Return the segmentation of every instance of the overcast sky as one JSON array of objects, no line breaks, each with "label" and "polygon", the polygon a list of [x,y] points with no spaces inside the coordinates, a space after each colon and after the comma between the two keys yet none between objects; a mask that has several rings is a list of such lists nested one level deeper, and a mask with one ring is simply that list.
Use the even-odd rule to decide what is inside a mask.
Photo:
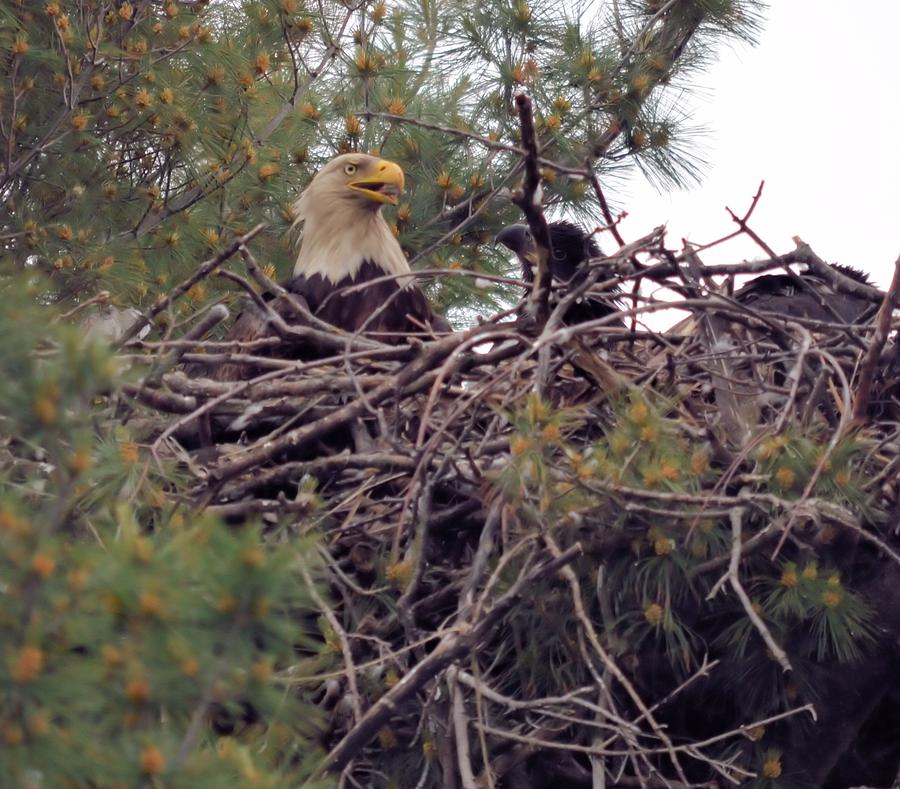
[{"label": "overcast sky", "polygon": [[[825,260],[854,265],[870,273],[878,286],[887,287],[900,247],[900,0],[772,0],[758,46],[723,49],[718,63],[698,80],[702,90],[691,98],[694,122],[707,128],[701,152],[710,165],[702,183],[688,191],[663,195],[638,178],[615,198],[630,212],[622,227],[627,242],[657,225],[667,222],[669,247],[678,247],[682,237],[704,244],[735,229],[724,207],[743,215],[762,179],[766,188],[750,224],[778,254],[794,249],[793,236],[800,236]],[[750,241],[733,241],[707,254],[705,262],[735,262],[764,254]]]}]

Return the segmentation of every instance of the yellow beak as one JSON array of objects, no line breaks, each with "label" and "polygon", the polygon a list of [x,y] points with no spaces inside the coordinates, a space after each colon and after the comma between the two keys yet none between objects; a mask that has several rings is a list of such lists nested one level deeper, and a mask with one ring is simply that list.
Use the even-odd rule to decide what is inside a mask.
[{"label": "yellow beak", "polygon": [[380,204],[386,204],[397,205],[401,193],[404,187],[404,174],[400,166],[390,160],[379,160],[374,173],[364,178],[347,183],[348,188],[363,194],[370,199]]}]

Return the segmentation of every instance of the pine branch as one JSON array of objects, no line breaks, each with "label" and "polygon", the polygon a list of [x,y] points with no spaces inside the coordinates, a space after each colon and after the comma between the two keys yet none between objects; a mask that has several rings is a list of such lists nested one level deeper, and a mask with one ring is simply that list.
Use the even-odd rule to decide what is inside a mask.
[{"label": "pine branch", "polygon": [[149,310],[139,317],[118,341],[117,347],[121,347],[134,337],[146,326],[150,325],[155,317],[170,306],[173,302],[185,294],[196,284],[207,277],[261,232],[265,228],[265,224],[258,224],[248,232],[232,241],[220,252],[216,256],[201,263],[194,273],[174,288],[165,296],[158,299]]}]

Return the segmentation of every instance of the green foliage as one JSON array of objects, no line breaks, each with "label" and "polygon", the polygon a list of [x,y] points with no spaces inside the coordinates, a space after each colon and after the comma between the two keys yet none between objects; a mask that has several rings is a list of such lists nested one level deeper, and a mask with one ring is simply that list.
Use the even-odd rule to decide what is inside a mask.
[{"label": "green foliage", "polygon": [[842,662],[848,662],[861,656],[861,645],[875,636],[871,617],[864,603],[842,584],[839,570],[822,571],[815,561],[808,561],[801,571],[794,562],[786,562],[780,577],[764,579],[760,584],[765,591],[760,605],[765,614],[783,630],[795,623],[804,623],[809,629],[809,639],[797,651],[806,652],[817,661],[836,659]]},{"label": "green foliage", "polygon": [[[511,505],[524,532],[545,530],[563,543],[580,540],[586,555],[577,566],[583,589],[593,590],[583,601],[611,648],[624,662],[651,663],[657,680],[667,675],[674,684],[690,677],[706,658],[723,663],[713,684],[721,698],[731,698],[741,723],[796,708],[799,699],[815,700],[819,691],[815,679],[822,666],[860,660],[875,641],[877,633],[871,610],[840,571],[840,557],[832,551],[836,527],[822,523],[802,527],[806,540],[783,546],[780,557],[772,560],[766,549],[748,551],[738,574],[757,614],[789,655],[794,671],[787,675],[771,654],[757,629],[735,597],[712,589],[727,571],[732,548],[731,507],[743,507],[741,498],[715,499],[726,490],[707,441],[690,427],[690,419],[676,404],[635,388],[613,405],[593,446],[571,446],[566,437],[586,435],[583,409],[559,409],[533,395],[507,418],[514,430],[510,443],[511,463],[495,476],[496,491]],[[777,496],[793,501],[817,474],[810,494],[833,506],[871,513],[870,498],[860,480],[867,447],[858,437],[830,444],[826,435],[794,428],[756,442],[756,471],[742,482],[745,503],[758,494],[743,540],[756,539],[779,515]],[[588,675],[579,676],[578,649],[569,633],[577,629],[571,615],[552,606],[558,591],[552,583],[534,592],[532,608],[512,619],[509,641],[513,642],[503,667],[509,685],[547,694],[551,676],[574,671],[571,683],[590,682]],[[780,770],[780,755],[760,752],[761,787]]]},{"label": "green foliage", "polygon": [[[264,220],[269,228],[255,243],[271,275],[285,277],[291,269],[291,204],[322,162],[347,150],[377,150],[401,163],[408,175],[408,195],[388,216],[414,263],[473,275],[446,277],[429,287],[441,307],[461,319],[473,308],[490,309],[510,294],[479,281],[476,275],[505,273],[507,261],[490,243],[499,226],[519,215],[505,197],[518,180],[518,122],[511,98],[521,88],[533,95],[545,154],[577,168],[590,159],[606,183],[635,163],[670,184],[696,177],[699,169],[679,105],[683,84],[721,36],[751,38],[756,29],[759,2],[683,2],[663,12],[654,3],[625,2],[619,10],[548,0],[488,3],[475,8],[455,2],[366,2],[356,9],[337,2],[254,0],[239,3],[15,2],[0,3],[0,43],[5,81],[0,90],[0,142],[5,153],[0,176],[0,273],[28,268],[46,274],[43,301],[80,302],[105,288],[118,305],[145,304],[170,288],[224,242]],[[598,198],[586,180],[547,168],[544,196],[552,210],[565,208],[598,223]],[[200,285],[180,309],[204,304],[219,288]]]},{"label": "green foliage", "polygon": [[859,471],[859,461],[864,448],[856,436],[844,436],[831,447],[828,437],[815,429],[802,429],[798,426],[793,426],[781,434],[763,438],[756,453],[760,471],[770,476],[774,486],[783,496],[798,497],[812,481],[811,493],[851,507],[871,517],[874,513],[866,506],[867,498]]},{"label": "green foliage", "polygon": [[[169,504],[177,478],[160,472],[119,427],[111,433],[97,426],[105,398],[121,377],[108,349],[80,338],[71,328],[42,323],[47,308],[13,305],[9,294],[0,294],[0,330],[17,340],[0,348],[0,400],[4,420],[0,481],[0,753],[2,786],[137,785],[163,780],[169,786],[294,785],[307,774],[314,751],[310,744],[315,718],[296,696],[279,687],[277,672],[294,661],[297,649],[313,654],[319,649],[297,617],[310,610],[309,592],[297,570],[311,552],[307,541],[269,549],[255,528],[230,529],[214,518]],[[218,740],[208,722],[215,710],[237,719],[249,707],[266,721],[266,730],[251,726],[232,741]]]},{"label": "green foliage", "polygon": [[[296,551],[265,552],[251,529],[238,534],[207,518],[169,535],[141,536],[125,511],[117,540],[76,544],[51,536],[43,522],[7,498],[1,509],[3,562],[0,568],[5,585],[0,676],[5,786],[23,786],[36,775],[52,786],[67,779],[79,785],[87,778],[107,784],[122,782],[132,786],[158,774],[175,786],[219,786],[251,781],[254,774],[278,786],[302,772],[312,718],[272,682],[273,671],[291,657],[295,645],[309,642],[289,616],[305,599],[290,566],[299,559]],[[206,720],[212,703],[237,710],[248,703],[268,721],[271,747],[264,751],[238,743],[216,754]]]}]

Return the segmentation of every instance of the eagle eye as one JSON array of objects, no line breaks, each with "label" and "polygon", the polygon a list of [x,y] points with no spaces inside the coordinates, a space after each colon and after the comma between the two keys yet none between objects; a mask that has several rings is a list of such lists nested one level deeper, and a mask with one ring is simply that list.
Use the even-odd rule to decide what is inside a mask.
[{"label": "eagle eye", "polygon": [[344,171],[346,175],[354,175],[358,169],[356,164],[350,163],[344,166]]}]

